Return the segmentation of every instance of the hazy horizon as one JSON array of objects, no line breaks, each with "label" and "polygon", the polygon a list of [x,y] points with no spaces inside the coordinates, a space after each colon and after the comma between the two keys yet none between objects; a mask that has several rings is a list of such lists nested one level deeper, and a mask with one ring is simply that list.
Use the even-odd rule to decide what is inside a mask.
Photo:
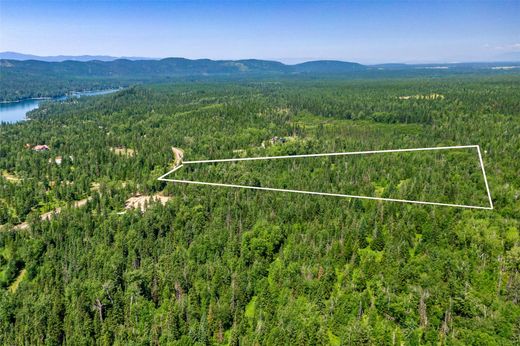
[{"label": "hazy horizon", "polygon": [[[29,53],[8,51],[1,51],[0,55],[8,53],[30,56],[45,59],[68,57],[74,58],[93,57],[102,57],[108,59],[103,61],[112,61],[116,59],[127,59],[135,61],[140,60],[160,60],[170,58],[183,58],[191,60],[204,59],[208,59],[216,61],[221,60],[233,60],[231,61],[254,59],[280,62],[286,65],[294,65],[306,62],[325,60],[329,60],[346,62],[359,63],[365,65],[402,64],[408,64],[412,65],[417,64],[425,64],[429,65],[434,64],[439,64],[476,63],[506,63],[510,62],[513,63],[520,62],[520,56],[515,58],[507,59],[474,60],[452,61],[384,61],[368,63],[363,63],[358,61],[337,59],[319,58],[291,58],[287,59],[269,58],[259,58],[253,57],[236,59],[232,58],[226,59],[196,58],[188,58],[180,56],[147,57],[125,56],[114,56],[106,54],[88,54],[72,55],[62,54],[43,56]],[[64,61],[66,60],[50,60],[47,62],[57,62]],[[92,59],[90,60],[75,60],[78,61],[92,61],[98,59]],[[13,58],[13,60],[31,60],[29,59],[19,59]]]},{"label": "hazy horizon", "polygon": [[200,1],[191,3],[154,1],[140,2],[127,0],[118,2],[0,1],[0,50],[42,56],[71,55],[103,55],[119,57],[147,57],[151,58],[182,57],[190,59],[237,60],[250,58],[281,61],[290,64],[313,60],[337,60],[357,62],[365,64],[390,63],[437,63],[503,61],[520,60],[520,1],[435,1],[423,2],[401,1],[297,2],[266,1],[253,3]]}]

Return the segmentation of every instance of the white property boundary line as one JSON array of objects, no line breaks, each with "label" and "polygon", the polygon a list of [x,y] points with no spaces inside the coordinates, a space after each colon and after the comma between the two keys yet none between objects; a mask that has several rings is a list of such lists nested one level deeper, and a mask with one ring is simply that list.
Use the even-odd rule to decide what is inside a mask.
[{"label": "white property boundary line", "polygon": [[[396,149],[388,150],[378,150],[368,151],[348,152],[313,154],[294,155],[263,157],[241,158],[189,161],[185,161],[157,179],[162,181],[191,184],[252,189],[259,190],[282,192],[288,192],[315,195],[331,196],[372,200],[376,200],[416,204],[457,207],[464,208],[493,210],[494,209],[490,191],[484,167],[481,151],[479,145],[463,145],[459,146],[451,146],[424,148]],[[411,200],[377,197],[362,196],[343,194],[310,191],[272,188],[220,183],[214,183],[173,179],[166,179],[167,176],[181,168],[185,164],[214,163],[259,160],[310,157],[372,154],[402,152],[425,151],[456,149],[464,149],[466,148],[476,148],[478,154],[480,166],[481,167],[489,203],[488,207],[457,204],[443,203]]]}]

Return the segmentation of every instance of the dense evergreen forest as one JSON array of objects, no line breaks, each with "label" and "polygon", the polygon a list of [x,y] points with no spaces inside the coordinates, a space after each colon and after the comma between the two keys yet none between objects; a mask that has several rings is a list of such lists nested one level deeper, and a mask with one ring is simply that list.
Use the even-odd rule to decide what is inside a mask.
[{"label": "dense evergreen forest", "polygon": [[[114,94],[46,103],[30,114],[31,121],[0,125],[0,344],[9,345],[88,345],[92,344],[141,345],[337,345],[380,344],[519,345],[520,339],[520,77],[507,73],[423,78],[297,80],[170,83],[129,87]],[[192,160],[461,145],[481,146],[495,210],[480,210],[168,183],[156,179],[173,168],[175,157],[171,147],[183,149],[185,161]],[[260,186],[301,189],[486,206],[487,198],[476,152],[467,149],[441,152],[215,164],[196,167],[187,165],[172,175],[182,178]],[[133,208],[130,200],[143,197],[143,205]]]}]

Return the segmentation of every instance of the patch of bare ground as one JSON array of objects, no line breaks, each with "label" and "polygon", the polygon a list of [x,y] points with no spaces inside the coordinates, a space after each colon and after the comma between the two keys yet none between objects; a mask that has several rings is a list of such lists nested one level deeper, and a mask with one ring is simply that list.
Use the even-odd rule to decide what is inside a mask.
[{"label": "patch of bare ground", "polygon": [[100,187],[100,183],[94,182],[92,184],[91,182],[91,186],[90,190],[95,192],[99,191]]},{"label": "patch of bare ground", "polygon": [[23,222],[23,223],[18,224],[12,227],[14,228],[11,229],[16,230],[24,230],[28,228],[29,228],[29,224],[27,222]]},{"label": "patch of bare ground", "polygon": [[133,149],[127,148],[120,146],[118,147],[111,147],[110,150],[111,151],[117,155],[122,156],[131,157],[135,156],[135,150]]},{"label": "patch of bare ground", "polygon": [[[40,219],[43,221],[48,221],[52,219],[52,218],[60,213],[61,213],[62,209],[63,208],[59,207],[58,208],[40,215]],[[77,208],[84,206],[88,201],[92,199],[92,197],[90,197],[77,201],[75,201],[72,205],[72,207]],[[29,228],[29,226],[28,222],[23,222],[12,227],[12,230],[23,230]],[[4,226],[1,230],[5,230]]]},{"label": "patch of bare ground", "polygon": [[143,213],[149,205],[154,201],[158,201],[164,206],[172,197],[160,195],[161,194],[149,195],[142,195],[138,194],[138,195],[133,196],[128,199],[125,204],[125,209],[129,210],[130,209],[140,209]]},{"label": "patch of bare ground", "polygon": [[4,170],[3,172],[2,170],[2,176],[7,180],[11,182],[17,183],[21,181],[22,179],[13,174],[8,172],[9,171]]},{"label": "patch of bare ground", "polygon": [[417,94],[419,95],[400,96],[399,97],[400,100],[416,99],[433,100],[441,100],[445,98],[445,96],[444,95],[435,93],[432,93],[427,95],[423,95]]},{"label": "patch of bare ground", "polygon": [[181,164],[183,159],[184,153],[182,149],[174,147],[172,147],[172,151],[174,156],[174,167],[175,167]]}]

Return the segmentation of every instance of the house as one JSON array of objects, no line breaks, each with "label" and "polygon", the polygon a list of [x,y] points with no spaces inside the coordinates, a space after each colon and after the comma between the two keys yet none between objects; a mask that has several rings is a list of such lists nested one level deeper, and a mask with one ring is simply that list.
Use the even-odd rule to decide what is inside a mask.
[{"label": "house", "polygon": [[46,145],[37,145],[33,147],[33,150],[36,151],[46,151],[51,149]]}]

